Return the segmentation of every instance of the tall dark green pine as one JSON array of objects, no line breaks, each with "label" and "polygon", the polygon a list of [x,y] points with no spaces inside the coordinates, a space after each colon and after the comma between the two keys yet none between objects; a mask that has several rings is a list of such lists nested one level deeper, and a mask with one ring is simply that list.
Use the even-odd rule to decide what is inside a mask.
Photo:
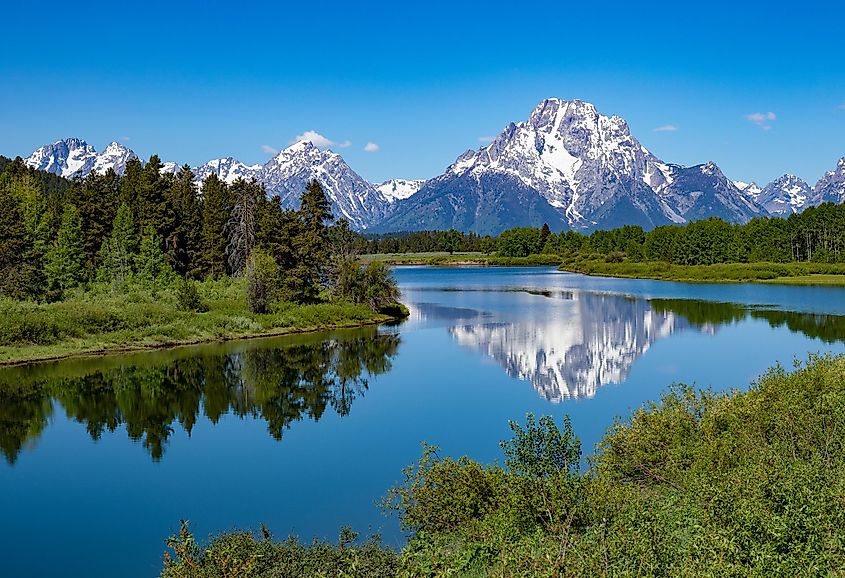
[{"label": "tall dark green pine", "polygon": [[324,283],[329,258],[330,244],[328,236],[328,226],[333,219],[328,198],[319,182],[313,179],[306,187],[300,198],[299,216],[302,224],[300,233],[293,239],[293,245],[297,254],[296,264],[287,276],[286,294],[289,299],[300,302],[312,302],[316,301]]},{"label": "tall dark green pine", "polygon": [[210,276],[216,278],[227,274],[226,244],[225,227],[231,214],[232,204],[228,186],[214,174],[210,174],[202,183],[202,199],[200,243],[200,268],[201,276]]},{"label": "tall dark green pine", "polygon": [[198,196],[197,188],[194,182],[195,175],[188,165],[183,165],[175,176],[168,191],[168,203],[173,209],[175,219],[169,236],[165,239],[168,257],[171,265],[176,272],[182,275],[188,274],[195,277],[199,276],[200,241],[202,224],[202,214]]},{"label": "tall dark green pine", "polygon": [[17,197],[4,182],[7,178],[5,174],[0,179],[0,230],[2,234],[0,238],[0,295],[18,299],[26,298],[29,294],[28,285],[24,269],[25,261],[25,255],[28,249],[27,234],[22,205]]},{"label": "tall dark green pine", "polygon": [[548,224],[544,223],[541,229],[539,238],[538,247],[537,253],[542,253],[547,241],[551,234],[551,232]]},{"label": "tall dark green pine", "polygon": [[84,266],[85,252],[85,242],[81,218],[75,206],[69,204],[65,208],[62,219],[62,223],[56,238],[47,255],[46,270],[47,278],[52,288],[63,290],[75,287],[81,284],[85,276]]},{"label": "tall dark green pine", "polygon": [[99,266],[98,257],[102,244],[110,235],[112,224],[115,218],[118,205],[119,187],[119,178],[111,168],[104,175],[92,171],[85,179],[75,181],[65,196],[65,202],[73,204],[79,212],[83,226],[83,231],[85,239],[85,263],[86,271],[90,276]]},{"label": "tall dark green pine", "polygon": [[[42,180],[35,170],[28,166],[18,157],[6,169],[0,179],[0,188],[7,197],[3,202],[4,209],[3,219],[5,223],[0,230],[0,236],[8,236],[8,250],[18,245],[17,253],[2,255],[0,269],[4,277],[0,282],[7,289],[0,289],[0,292],[22,298],[37,298],[41,296],[46,286],[43,270],[46,247],[52,235],[50,213],[46,199],[42,191]],[[20,227],[23,231],[23,238],[19,239],[17,233]],[[19,221],[11,223],[11,218]]]},{"label": "tall dark green pine", "polygon": [[137,218],[139,214],[143,175],[143,166],[140,160],[136,157],[132,157],[127,161],[123,177],[120,181],[119,200],[119,204],[126,204],[131,210],[136,219],[136,232],[140,233],[140,228],[138,224]]},{"label": "tall dark green pine", "polygon": [[136,214],[137,223],[141,231],[146,231],[147,227],[151,226],[155,228],[158,235],[164,239],[169,238],[172,233],[175,223],[172,207],[168,203],[167,192],[169,188],[171,175],[161,175],[162,163],[157,155],[152,155],[142,170],[140,194],[138,200],[138,210]]}]

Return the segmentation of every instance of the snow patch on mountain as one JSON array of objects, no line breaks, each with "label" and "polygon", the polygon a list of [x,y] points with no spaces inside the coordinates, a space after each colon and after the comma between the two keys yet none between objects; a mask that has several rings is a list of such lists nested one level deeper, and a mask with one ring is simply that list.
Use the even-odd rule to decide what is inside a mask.
[{"label": "snow patch on mountain", "polygon": [[812,190],[804,180],[792,174],[786,174],[766,185],[754,199],[770,214],[776,216],[785,216],[802,211],[805,207],[808,200],[812,195]]},{"label": "snow patch on mountain", "polygon": [[391,204],[399,200],[403,200],[409,198],[419,190],[425,182],[424,180],[390,179],[374,186],[387,200]]},{"label": "snow patch on mountain", "polygon": [[832,171],[828,171],[816,184],[813,190],[811,204],[817,205],[823,202],[828,202],[841,203],[845,202],[845,156],[838,161],[836,168]]}]

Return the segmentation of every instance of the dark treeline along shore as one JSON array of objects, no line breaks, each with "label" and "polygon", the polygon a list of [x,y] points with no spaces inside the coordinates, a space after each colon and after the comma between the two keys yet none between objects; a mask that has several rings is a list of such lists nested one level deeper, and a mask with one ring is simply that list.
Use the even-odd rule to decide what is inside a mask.
[{"label": "dark treeline along shore", "polygon": [[365,268],[358,267],[351,230],[343,219],[335,222],[322,186],[314,180],[302,192],[299,210],[282,210],[278,196],[268,198],[261,184],[240,179],[229,185],[211,174],[199,187],[187,165],[175,174],[162,174],[160,161],[155,155],[144,165],[137,159],[130,160],[122,177],[111,170],[70,181],[28,167],[20,158],[0,164],[0,313],[5,320],[0,333],[0,362],[34,360],[74,353],[197,341],[373,322],[401,314],[396,286],[386,268],[377,262]]},{"label": "dark treeline along shore", "polygon": [[[372,237],[358,236],[357,244],[361,253],[387,256],[386,260],[398,263],[429,263],[472,262],[508,265],[537,265],[562,264],[564,269],[590,274],[695,281],[753,281],[808,282],[845,284],[845,206],[825,203],[787,217],[760,217],[743,224],[731,224],[715,217],[678,226],[661,226],[649,231],[634,225],[584,234],[576,231],[552,232],[547,225],[509,229],[494,237],[451,231],[429,231],[401,233]],[[436,252],[445,253],[439,256],[424,255]]]}]

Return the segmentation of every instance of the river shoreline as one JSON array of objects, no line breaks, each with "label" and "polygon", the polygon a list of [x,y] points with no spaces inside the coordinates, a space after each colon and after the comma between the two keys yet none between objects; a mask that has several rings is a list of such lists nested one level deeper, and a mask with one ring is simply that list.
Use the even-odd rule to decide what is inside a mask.
[{"label": "river shoreline", "polygon": [[166,350],[215,343],[223,343],[235,341],[244,341],[292,335],[296,335],[379,325],[400,320],[402,317],[380,314],[375,314],[371,320],[343,322],[297,327],[281,327],[260,332],[217,336],[192,339],[130,344],[121,344],[110,347],[62,351],[60,345],[50,345],[51,349],[60,348],[58,353],[26,355],[19,358],[0,359],[0,368],[24,366],[72,359],[101,357],[136,352]]},{"label": "river shoreline", "polygon": [[746,283],[809,286],[845,286],[845,275],[838,271],[841,267],[836,265],[795,263],[784,264],[778,263],[740,263],[709,265],[678,265],[659,262],[630,262],[612,263],[592,260],[583,262],[563,263],[558,267],[561,271],[599,277],[668,281],[699,284],[741,284]]}]

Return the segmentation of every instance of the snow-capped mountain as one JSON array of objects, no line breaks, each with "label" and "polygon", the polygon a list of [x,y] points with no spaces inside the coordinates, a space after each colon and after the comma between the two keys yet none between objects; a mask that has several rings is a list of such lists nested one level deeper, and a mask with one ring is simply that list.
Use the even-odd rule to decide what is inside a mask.
[{"label": "snow-capped mountain", "polygon": [[[337,218],[346,218],[354,229],[383,232],[450,228],[494,234],[515,226],[537,226],[547,222],[553,230],[573,229],[587,231],[633,224],[649,229],[662,224],[680,224],[712,216],[740,224],[756,216],[787,215],[826,201],[845,202],[845,157],[838,162],[836,169],[825,174],[812,190],[799,178],[788,174],[761,188],[754,182],[730,181],[714,162],[687,167],[661,161],[634,137],[622,117],[601,115],[592,104],[578,100],[547,99],[541,102],[524,122],[509,124],[489,145],[463,153],[440,175],[428,180],[391,179],[376,185],[368,182],[355,172],[340,155],[300,141],[279,152],[264,164],[248,165],[230,157],[215,159],[193,169],[198,182],[213,173],[229,184],[240,178],[255,179],[264,185],[268,195],[278,195],[285,207],[296,208],[304,186],[311,178],[321,181]],[[29,166],[69,178],[80,177],[112,168],[121,175],[135,152],[114,141],[101,154],[82,139],[70,138],[37,148],[26,160]],[[160,172],[176,174],[182,165],[167,161]]]},{"label": "snow-capped mountain", "polygon": [[282,150],[259,170],[256,179],[265,185],[268,194],[279,195],[283,206],[294,208],[298,207],[300,195],[309,181],[315,179],[322,185],[332,205],[332,212],[336,218],[346,218],[352,227],[358,229],[366,229],[382,220],[390,203],[382,193],[352,170],[341,156],[329,150],[321,150],[309,142],[300,141]]},{"label": "snow-capped mountain", "polygon": [[810,204],[815,205],[825,202],[841,203],[845,202],[845,156],[838,161],[836,168],[832,171],[826,172],[824,176],[818,181],[814,187]]},{"label": "snow-capped mountain", "polygon": [[665,206],[681,217],[680,223],[713,217],[717,217],[729,222],[746,222],[755,216],[766,215],[765,211],[752,199],[742,193],[733,182],[726,177],[715,163],[711,161],[705,164],[688,167],[677,165],[662,165],[661,169],[667,180],[666,185],[655,189]]},{"label": "snow-capped mountain", "polygon": [[258,177],[263,165],[247,165],[231,157],[225,158],[211,160],[200,166],[194,169],[197,180],[201,181],[211,174],[214,174],[229,185],[239,178],[243,178],[247,180]]},{"label": "snow-capped mountain", "polygon": [[83,177],[93,171],[105,173],[110,167],[120,174],[124,172],[127,161],[136,156],[133,152],[124,146],[116,142],[110,143],[102,153],[97,153],[95,149],[84,140],[76,138],[69,138],[37,148],[25,161],[31,167],[58,175],[66,178]]},{"label": "snow-capped mountain", "polygon": [[758,196],[762,189],[756,182],[733,181],[733,184],[744,194],[756,202]]},{"label": "snow-capped mountain", "polygon": [[408,198],[417,192],[425,182],[425,180],[390,179],[374,186],[387,199],[389,203],[393,203],[399,200],[403,200]]},{"label": "snow-capped mountain", "polygon": [[417,194],[398,203],[395,213],[378,227],[382,230],[404,230],[452,227],[484,233],[495,233],[516,225],[537,225],[545,221],[553,228],[591,229],[616,227],[625,224],[639,224],[646,228],[710,216],[721,216],[735,222],[743,222],[763,211],[751,201],[712,163],[688,168],[667,164],[656,157],[632,136],[626,122],[618,116],[604,117],[592,104],[578,100],[546,99],[537,106],[525,122],[511,123],[487,146],[463,154],[440,176],[425,182]]},{"label": "snow-capped mountain", "polygon": [[812,188],[802,179],[792,174],[785,174],[767,185],[758,193],[755,200],[760,205],[770,214],[776,216],[785,216],[802,211],[812,194]]}]

